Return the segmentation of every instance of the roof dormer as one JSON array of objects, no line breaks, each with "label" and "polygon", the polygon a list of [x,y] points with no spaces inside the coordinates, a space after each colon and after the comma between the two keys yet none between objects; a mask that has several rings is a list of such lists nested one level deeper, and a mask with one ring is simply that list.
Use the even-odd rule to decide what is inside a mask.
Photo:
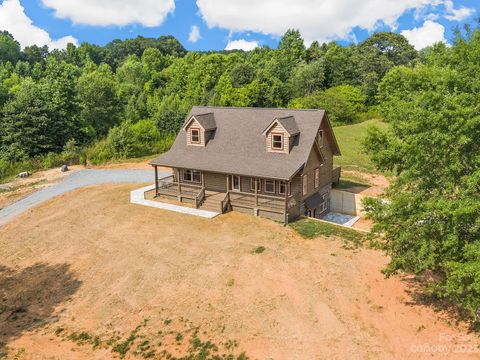
[{"label": "roof dormer", "polygon": [[186,141],[187,145],[194,146],[206,146],[208,142],[212,137],[214,132],[216,129],[216,125],[213,113],[207,113],[201,114],[193,115],[188,119],[183,128],[186,133]]},{"label": "roof dormer", "polygon": [[300,133],[296,122],[294,116],[286,116],[288,117],[275,118],[264,131],[263,134],[266,138],[266,151],[271,152],[286,153],[288,154],[293,146],[295,137]]}]

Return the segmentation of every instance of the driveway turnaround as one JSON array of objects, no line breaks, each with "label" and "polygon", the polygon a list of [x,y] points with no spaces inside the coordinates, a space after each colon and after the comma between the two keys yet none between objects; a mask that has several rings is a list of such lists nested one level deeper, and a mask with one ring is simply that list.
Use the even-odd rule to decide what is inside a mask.
[{"label": "driveway turnaround", "polygon": [[[0,226],[6,223],[16,216],[41,203],[55,197],[76,189],[87,186],[114,183],[148,183],[154,181],[154,174],[153,170],[135,170],[109,169],[101,170],[87,169],[73,173],[60,182],[40,190],[0,210]],[[164,173],[159,173],[159,177],[167,176],[170,174]]]}]

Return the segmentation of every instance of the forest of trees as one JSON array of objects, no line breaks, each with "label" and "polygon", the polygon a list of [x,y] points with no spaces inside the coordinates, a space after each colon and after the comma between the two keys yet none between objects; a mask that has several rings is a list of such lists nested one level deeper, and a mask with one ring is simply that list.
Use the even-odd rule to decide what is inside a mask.
[{"label": "forest of trees", "polygon": [[0,178],[11,175],[18,169],[36,165],[31,159],[41,159],[36,163],[46,166],[67,160],[101,162],[109,159],[148,155],[167,149],[186,114],[193,105],[318,108],[327,108],[332,121],[336,124],[357,122],[375,112],[377,102],[376,95],[378,83],[391,68],[401,65],[412,66],[418,59],[418,54],[402,35],[391,33],[377,33],[358,45],[343,47],[333,42],[321,45],[315,41],[307,49],[299,31],[289,30],[281,40],[277,49],[258,48],[250,52],[237,51],[223,52],[189,52],[172,36],[163,36],[157,39],[138,38],[123,41],[115,40],[103,47],[86,43],[78,47],[71,44],[63,51],[56,50],[49,52],[46,47],[31,46],[21,50],[18,42],[7,32],[0,33]]}]

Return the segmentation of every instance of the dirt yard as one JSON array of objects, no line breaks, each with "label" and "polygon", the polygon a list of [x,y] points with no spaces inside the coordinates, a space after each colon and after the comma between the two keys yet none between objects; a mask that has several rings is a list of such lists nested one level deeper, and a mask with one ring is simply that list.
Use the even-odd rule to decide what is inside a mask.
[{"label": "dirt yard", "polygon": [[0,229],[0,344],[0,350],[13,359],[68,359],[153,358],[179,357],[204,351],[217,354],[245,354],[250,359],[356,359],[479,358],[479,338],[468,334],[463,325],[454,325],[447,316],[419,303],[411,281],[400,277],[385,279],[380,272],[387,260],[380,252],[366,249],[349,249],[341,239],[321,238],[306,241],[290,229],[271,221],[232,212],[210,220],[129,204],[129,192],[136,186],[112,185],[86,188],[61,196],[30,211]]}]

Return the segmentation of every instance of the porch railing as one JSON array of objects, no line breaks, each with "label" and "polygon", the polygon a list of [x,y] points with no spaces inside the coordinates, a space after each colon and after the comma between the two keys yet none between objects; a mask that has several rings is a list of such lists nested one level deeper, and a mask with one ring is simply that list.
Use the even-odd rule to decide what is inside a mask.
[{"label": "porch railing", "polygon": [[190,184],[183,183],[179,183],[174,181],[164,182],[159,185],[158,192],[160,195],[179,196],[190,199],[195,200],[199,194],[199,192],[202,188],[202,186]]},{"label": "porch railing", "polygon": [[221,202],[221,213],[226,213],[224,212],[228,211],[230,204],[230,192],[227,191],[224,198]]},{"label": "porch railing", "polygon": [[205,188],[202,187],[200,191],[198,193],[195,199],[195,207],[198,209],[205,197]]},{"label": "porch railing", "polygon": [[230,202],[232,206],[235,206],[247,208],[254,208],[262,210],[270,211],[278,213],[285,213],[290,207],[294,206],[294,202],[292,206],[292,204],[295,200],[293,195],[288,196],[287,198],[284,196],[274,196],[262,194],[256,194],[241,192],[235,192],[231,191],[230,194]]}]

